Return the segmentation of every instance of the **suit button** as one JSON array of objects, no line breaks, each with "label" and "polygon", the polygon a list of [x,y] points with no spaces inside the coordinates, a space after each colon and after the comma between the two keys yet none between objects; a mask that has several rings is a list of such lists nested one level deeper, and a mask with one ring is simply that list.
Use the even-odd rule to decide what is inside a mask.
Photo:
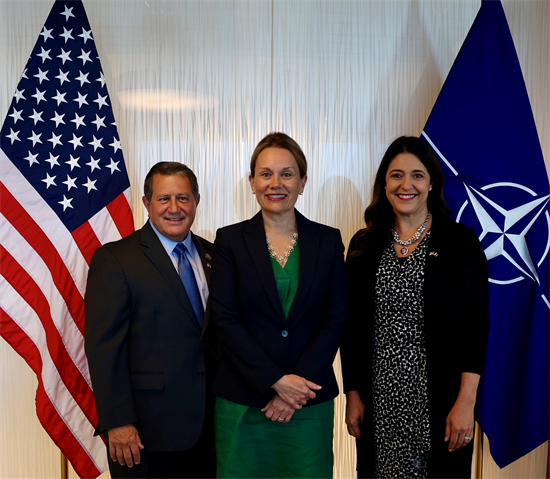
[{"label": "suit button", "polygon": [[198,369],[196,373],[199,378],[205,377],[204,376],[204,371],[200,370],[199,370]]},{"label": "suit button", "polygon": [[288,335],[289,334],[287,330],[283,330],[281,333],[281,336],[286,338]]}]

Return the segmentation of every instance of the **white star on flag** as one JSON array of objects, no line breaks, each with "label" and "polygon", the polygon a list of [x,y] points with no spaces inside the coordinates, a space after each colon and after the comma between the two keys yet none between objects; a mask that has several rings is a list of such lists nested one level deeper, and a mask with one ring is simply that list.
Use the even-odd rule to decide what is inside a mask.
[{"label": "white star on flag", "polygon": [[73,132],[73,139],[68,141],[69,143],[73,144],[74,148],[75,151],[78,146],[82,147],[81,138],[82,140],[83,136],[77,137]]},{"label": "white star on flag", "polygon": [[54,166],[60,166],[59,162],[57,161],[60,155],[54,156],[50,151],[49,155],[50,155],[48,159],[44,160],[44,161],[49,163],[50,165],[50,169],[53,169]]},{"label": "white star on flag", "polygon": [[84,44],[86,44],[87,40],[93,40],[91,32],[91,30],[86,31],[83,27],[82,32],[82,33],[77,36],[81,37],[83,40]]},{"label": "white star on flag", "polygon": [[72,198],[68,199],[67,199],[65,195],[63,195],[63,200],[59,202],[63,207],[63,211],[64,211],[68,208],[73,208],[72,204],[71,203],[73,199]]},{"label": "white star on flag", "polygon": [[111,170],[111,175],[116,171],[120,171],[117,165],[120,163],[118,161],[114,162],[112,158],[111,157],[111,162],[109,165],[105,166]]},{"label": "white star on flag", "polygon": [[71,171],[76,167],[80,168],[80,166],[78,163],[78,162],[80,159],[80,157],[74,158],[71,154],[70,156],[70,160],[64,163],[70,165]]},{"label": "white star on flag", "polygon": [[65,97],[66,93],[60,93],[57,89],[56,91],[56,95],[51,98],[57,101],[57,106],[59,106],[63,101],[63,103],[67,103],[67,100],[66,102]]},{"label": "white star on flag", "polygon": [[91,189],[96,190],[98,189],[95,187],[96,180],[91,181],[89,177],[87,177],[87,182],[82,184],[83,187],[84,185],[87,189],[88,190],[87,193],[90,193]]},{"label": "white star on flag", "polygon": [[77,94],[78,96],[77,98],[73,100],[79,104],[79,109],[81,108],[83,104],[89,105],[88,104],[87,100],[86,102],[87,93],[86,95],[82,95],[79,91]]},{"label": "white star on flag", "polygon": [[18,135],[20,131],[14,132],[10,127],[10,134],[6,135],[6,137],[10,139],[12,145],[14,142],[15,141],[21,141],[18,136]]},{"label": "white star on flag", "polygon": [[106,127],[105,122],[104,124],[105,117],[101,117],[101,119],[96,113],[96,119],[90,123],[97,125],[97,129],[98,131],[100,127]]},{"label": "white star on flag", "polygon": [[93,61],[90,59],[90,55],[91,51],[85,52],[84,49],[81,49],[81,56],[80,54],[77,58],[81,59],[83,63],[83,67],[85,65],[87,61],[89,62]]},{"label": "white star on flag", "polygon": [[69,39],[73,39],[75,38],[71,35],[72,31],[72,28],[71,30],[67,30],[64,26],[63,29],[63,33],[58,36],[65,38],[65,42],[66,44]]},{"label": "white star on flag", "polygon": [[50,119],[56,123],[56,128],[58,127],[60,123],[63,124],[65,124],[63,118],[65,115],[66,114],[59,115],[55,110],[54,113],[54,117]]},{"label": "white star on flag", "polygon": [[42,180],[41,181],[46,183],[46,187],[47,189],[51,186],[57,186],[55,182],[55,180],[56,176],[50,176],[47,172],[46,174],[46,178]]},{"label": "white star on flag", "polygon": [[33,145],[33,147],[38,143],[42,144],[42,142],[40,139],[42,133],[37,134],[33,130],[32,133],[31,137],[27,138],[28,140],[32,141]]},{"label": "white star on flag", "polygon": [[37,87],[36,89],[36,93],[30,96],[36,99],[37,105],[41,102],[39,101],[46,101],[46,99],[44,96],[44,95],[46,92],[46,90],[42,91],[39,91]]},{"label": "white star on flag", "polygon": [[14,98],[16,101],[17,104],[21,99],[25,100],[26,99],[23,95],[23,93],[25,90],[24,89],[20,91],[18,90],[17,89],[14,95]]},{"label": "white star on flag", "polygon": [[35,126],[39,121],[41,122],[45,121],[41,118],[41,114],[42,116],[43,112],[36,112],[36,111],[33,107],[33,114],[28,116],[31,119],[33,119],[34,123]]},{"label": "white star on flag", "polygon": [[19,110],[19,111],[14,108],[12,113],[7,116],[14,118],[14,124],[16,124],[18,120],[23,120],[22,116],[21,114],[23,110]]},{"label": "white star on flag", "polygon": [[72,13],[73,7],[69,8],[65,5],[65,11],[60,14],[64,16],[65,16],[65,20],[66,22],[68,21],[70,17],[74,17],[74,14]]},{"label": "white star on flag", "polygon": [[53,78],[59,79],[60,83],[61,87],[65,81],[70,83],[70,81],[68,78],[68,70],[67,72],[63,72],[60,68],[59,70],[59,74]]},{"label": "white star on flag", "polygon": [[49,38],[53,39],[53,37],[51,34],[52,30],[53,32],[53,28],[51,29],[47,29],[44,25],[44,27],[40,35],[43,36],[43,40],[45,43],[48,39]]},{"label": "white star on flag", "polygon": [[44,72],[39,68],[38,69],[38,73],[35,75],[32,76],[39,79],[39,85],[40,83],[41,85],[42,81],[49,81],[49,78],[48,80],[47,75],[48,71]]},{"label": "white star on flag", "polygon": [[121,142],[114,137],[113,138],[113,143],[112,143],[107,146],[112,146],[114,150],[114,154],[115,153],[120,149],[121,149]]},{"label": "white star on flag", "polygon": [[102,138],[98,139],[97,140],[95,136],[93,136],[93,141],[87,144],[94,146],[94,153],[97,149],[98,148],[103,148],[103,146],[101,144]]},{"label": "white star on flag", "polygon": [[75,118],[72,120],[69,121],[74,122],[77,130],[81,126],[86,126],[86,124],[84,122],[85,115],[79,116],[78,113],[75,112]]},{"label": "white star on flag", "polygon": [[51,60],[51,56],[50,58],[49,53],[51,50],[51,49],[46,51],[42,46],[41,48],[41,53],[37,54],[37,56],[41,58],[43,64],[47,59],[50,60]]},{"label": "white star on flag", "polygon": [[31,167],[34,163],[39,164],[39,163],[37,159],[38,154],[34,154],[34,156],[29,150],[28,152],[28,156],[23,159],[27,160],[29,163],[29,167]]},{"label": "white star on flag", "polygon": [[61,54],[56,57],[59,58],[62,60],[64,66],[66,61],[71,61],[72,63],[72,58],[71,60],[70,55],[71,51],[65,52],[62,48],[61,50]]},{"label": "white star on flag", "polygon": [[62,146],[63,144],[60,140],[62,135],[55,135],[55,134],[52,130],[52,136],[51,138],[46,141],[48,141],[52,143],[52,149],[53,149],[58,145]]}]

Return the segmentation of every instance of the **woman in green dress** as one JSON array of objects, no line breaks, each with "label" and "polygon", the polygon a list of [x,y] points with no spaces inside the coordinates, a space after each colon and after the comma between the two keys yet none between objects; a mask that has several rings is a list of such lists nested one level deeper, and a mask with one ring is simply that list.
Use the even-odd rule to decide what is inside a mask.
[{"label": "woman in green dress", "polygon": [[299,145],[284,133],[271,133],[258,144],[251,158],[250,184],[262,211],[249,220],[218,230],[215,243],[216,255],[210,288],[211,305],[216,332],[222,346],[219,368],[214,379],[213,392],[217,397],[215,412],[218,477],[332,477],[333,399],[339,394],[332,364],[346,326],[348,306],[342,239],[339,230],[309,221],[293,207],[307,182],[307,162]]}]

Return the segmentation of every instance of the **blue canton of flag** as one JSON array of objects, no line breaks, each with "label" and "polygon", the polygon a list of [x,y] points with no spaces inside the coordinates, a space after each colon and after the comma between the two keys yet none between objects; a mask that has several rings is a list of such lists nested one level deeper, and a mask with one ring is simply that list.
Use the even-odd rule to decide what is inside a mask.
[{"label": "blue canton of flag", "polygon": [[0,135],[0,146],[6,155],[56,213],[71,232],[107,205],[129,186],[119,138],[107,91],[105,80],[88,21],[81,2],[65,2],[57,1],[48,18],[22,75]]},{"label": "blue canton of flag", "polygon": [[490,274],[490,308],[491,324],[486,365],[480,384],[477,407],[477,419],[489,439],[493,459],[502,468],[529,452],[549,439],[549,357],[550,286],[549,277],[550,221],[549,208],[550,188],[538,136],[515,48],[500,1],[484,1],[446,80],[425,127],[423,137],[435,148],[446,174],[446,197],[458,221],[476,229],[489,262]]}]

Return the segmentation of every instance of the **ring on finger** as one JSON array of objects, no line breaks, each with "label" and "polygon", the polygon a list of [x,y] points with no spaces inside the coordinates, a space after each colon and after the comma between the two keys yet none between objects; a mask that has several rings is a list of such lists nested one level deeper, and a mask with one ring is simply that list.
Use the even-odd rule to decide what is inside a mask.
[{"label": "ring on finger", "polygon": [[472,440],[472,437],[466,437],[465,435],[464,440],[468,440],[468,441]]},{"label": "ring on finger", "polygon": [[281,422],[285,421],[284,420],[284,418],[280,417],[278,417],[278,421]]}]

